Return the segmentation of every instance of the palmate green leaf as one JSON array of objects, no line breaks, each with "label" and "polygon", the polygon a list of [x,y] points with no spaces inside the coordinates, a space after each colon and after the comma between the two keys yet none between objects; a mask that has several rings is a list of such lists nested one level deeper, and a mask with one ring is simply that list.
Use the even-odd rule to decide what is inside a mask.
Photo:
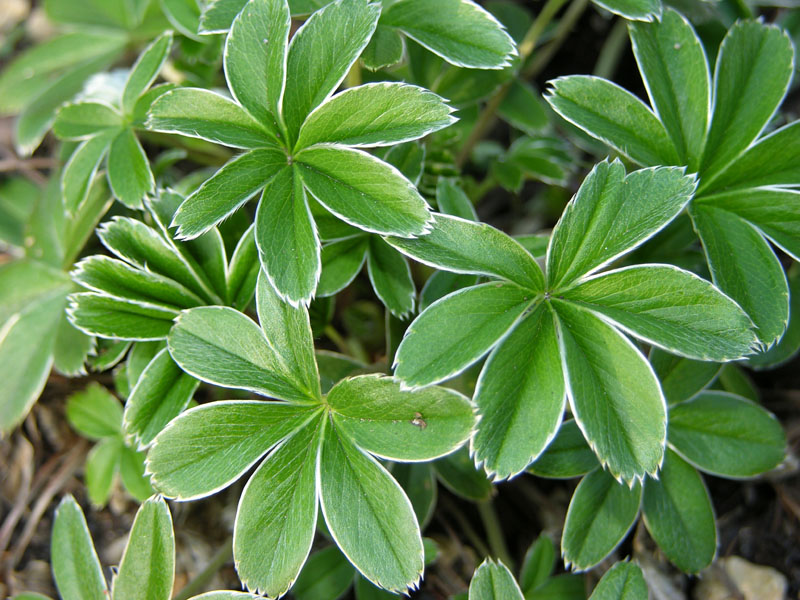
[{"label": "palmate green leaf", "polygon": [[354,570],[349,561],[335,545],[331,545],[310,555],[291,591],[292,597],[298,600],[335,600],[341,598],[353,584]]},{"label": "palmate green leaf", "polygon": [[670,561],[683,571],[689,573],[697,573],[710,564],[716,553],[716,530],[712,505],[707,491],[699,474],[674,452],[668,450],[658,479],[648,480],[645,486],[642,502],[644,522],[649,533]]},{"label": "palmate green leaf", "polygon": [[711,86],[709,68],[703,45],[689,23],[680,13],[668,8],[658,22],[648,23],[630,23],[629,30],[635,56],[647,88],[651,103],[674,144],[682,164],[687,164],[689,172],[696,172],[702,155],[711,103]]},{"label": "palmate green leaf", "polygon": [[606,572],[596,586],[589,600],[641,600],[648,597],[648,588],[641,569],[636,563],[624,562],[619,562]]},{"label": "palmate green leaf", "polygon": [[376,460],[365,454],[334,426],[330,428],[323,441],[319,467],[320,479],[320,500],[328,527],[339,548],[367,579],[388,591],[401,592],[416,587],[423,570],[423,547],[418,524],[410,502],[398,484]]},{"label": "palmate green leaf", "polygon": [[144,49],[131,69],[125,84],[122,95],[121,106],[123,113],[131,114],[139,97],[147,90],[156,78],[168,56],[172,46],[172,32],[168,31],[158,37]]},{"label": "palmate green leaf", "polygon": [[90,186],[100,165],[107,153],[114,135],[114,129],[109,132],[91,137],[82,142],[74,151],[65,165],[61,178],[61,188],[64,200],[64,207],[70,214],[74,214],[78,208],[84,201],[88,195]]},{"label": "palmate green leaf", "polygon": [[505,479],[520,473],[548,446],[560,426],[566,402],[564,378],[561,366],[554,316],[549,306],[540,304],[514,326],[513,330],[494,349],[479,377],[475,393],[475,400],[481,417],[471,446],[477,463],[482,463],[487,472],[496,479]]},{"label": "palmate green leaf", "polygon": [[467,398],[455,391],[436,387],[413,391],[403,391],[397,379],[375,375],[364,375],[343,380],[334,386],[327,395],[327,402],[331,409],[333,421],[341,433],[345,434],[359,447],[385,459],[404,461],[427,461],[451,453],[468,440],[475,421],[473,407]]},{"label": "palmate green leaf", "polygon": [[96,255],[86,258],[77,264],[72,273],[73,280],[88,289],[136,302],[155,304],[176,310],[205,304],[204,300],[187,288],[170,278],[130,266],[124,262],[107,256]]},{"label": "palmate green leaf", "polygon": [[234,20],[226,40],[224,56],[224,67],[228,85],[234,97],[246,110],[263,124],[276,132],[280,129],[277,121],[283,96],[286,79],[287,46],[291,22],[290,12],[286,0],[250,0]]},{"label": "palmate green leaf", "polygon": [[282,300],[263,275],[259,275],[256,293],[257,310],[261,327],[271,347],[281,359],[295,380],[301,382],[309,395],[318,401],[321,397],[318,368],[315,360],[313,337],[307,309],[289,305]]},{"label": "palmate green leaf", "polygon": [[757,404],[736,395],[717,391],[706,391],[689,401],[676,405],[670,409],[669,443],[673,449],[697,468],[714,475],[737,478],[754,476],[774,468],[784,459],[786,439],[780,424],[774,416]]},{"label": "palmate green leaf", "polygon": [[550,88],[544,97],[554,110],[566,120],[609,145],[636,163],[643,165],[667,165],[678,164],[678,154],[663,125],[647,105],[629,92],[609,81],[591,76],[573,75],[549,81]]},{"label": "palmate green leaf", "polygon": [[263,193],[257,209],[255,221],[255,237],[261,263],[264,271],[274,286],[287,301],[295,305],[309,303],[314,294],[321,272],[320,244],[309,208],[299,172],[290,166],[285,166],[269,181]]},{"label": "palmate green leaf", "polygon": [[555,437],[545,450],[528,468],[528,472],[539,477],[562,479],[568,479],[583,476],[598,466],[598,461],[596,456],[589,446],[575,420],[568,420],[561,425]]},{"label": "palmate green leaf", "polygon": [[167,348],[163,348],[148,365],[138,379],[125,405],[123,425],[126,435],[133,439],[140,448],[148,446],[160,431],[186,408],[199,384],[197,380],[183,372],[175,363],[169,354]]},{"label": "palmate green leaf", "polygon": [[180,238],[189,239],[196,237],[206,232],[232,214],[276,177],[286,166],[286,157],[278,147],[252,150],[236,157],[225,165],[188,197],[175,214],[172,225],[178,227],[177,234]]},{"label": "palmate green leaf", "polygon": [[416,290],[409,265],[405,258],[382,239],[376,236],[370,236],[367,258],[368,275],[376,295],[393,314],[401,319],[405,319],[413,312],[416,294]]},{"label": "palmate green leaf", "polygon": [[246,485],[239,503],[234,530],[233,548],[238,576],[249,590],[275,598],[281,596],[292,586],[308,556],[316,529],[317,513],[317,463],[320,445],[325,426],[325,417],[318,417],[290,437],[287,441],[280,445],[265,459]]},{"label": "palmate green leaf", "polygon": [[130,129],[125,129],[112,141],[109,149],[107,164],[109,182],[115,197],[130,208],[141,208],[144,196],[154,190],[155,184],[154,178],[146,155],[134,132]]},{"label": "palmate green leaf", "polygon": [[366,258],[369,241],[367,236],[357,236],[326,244],[321,251],[321,260],[322,270],[316,292],[316,297],[325,297],[334,295],[349,285],[361,270]]},{"label": "palmate green leaf", "polygon": [[617,479],[630,483],[649,474],[656,473],[663,459],[666,431],[666,405],[657,379],[642,353],[623,335],[600,319],[566,302],[553,301],[558,319],[563,366],[566,373],[567,389],[573,416],[604,467]]},{"label": "palmate green leaf", "polygon": [[711,284],[691,273],[671,266],[641,265],[616,270],[593,277],[564,292],[563,297],[607,318],[633,335],[673,353],[696,359],[723,362],[737,359],[750,354],[757,343],[750,319],[735,302],[722,294]]},{"label": "palmate green leaf", "polygon": [[120,436],[104,438],[90,450],[87,456],[84,477],[88,496],[92,504],[97,507],[102,507],[106,505],[110,496],[115,477],[120,467],[121,456],[124,443]]},{"label": "palmate green leaf", "polygon": [[226,307],[200,307],[181,312],[168,336],[168,346],[172,357],[185,372],[203,381],[224,387],[243,389],[263,395],[306,404],[315,400],[313,393],[288,367],[281,356],[268,341],[262,329],[242,313]]},{"label": "palmate green leaf", "polygon": [[106,338],[145,341],[160,340],[165,338],[171,330],[173,320],[180,314],[177,310],[167,308],[161,305],[125,300],[93,292],[87,292],[70,295],[67,311],[70,321],[75,327],[88,334]]},{"label": "palmate green leaf", "polygon": [[300,428],[318,413],[314,410],[276,402],[250,401],[223,401],[205,404],[188,410],[172,421],[156,438],[147,455],[147,471],[152,474],[153,486],[166,496],[186,501],[208,496],[230,485],[251,467],[276,444]]},{"label": "palmate green leaf", "polygon": [[531,307],[536,300],[535,295],[529,291],[510,283],[488,283],[456,292],[432,304],[410,325],[398,349],[395,359],[395,373],[407,386],[416,387],[444,381],[463,370],[486,354],[515,324]]},{"label": "palmate green leaf", "polygon": [[469,590],[469,600],[524,600],[522,591],[508,568],[500,561],[496,562],[491,559],[485,559],[483,563],[477,568],[470,583]]},{"label": "palmate green leaf", "polygon": [[366,46],[375,29],[380,13],[380,5],[370,3],[366,0],[337,0],[314,13],[294,35],[289,46],[286,72],[292,75],[287,78],[283,101],[283,115],[291,140],[295,140],[302,124],[311,111],[324,102],[338,87],[353,64]]},{"label": "palmate green leaf", "polygon": [[779,340],[786,328],[789,312],[788,286],[782,266],[767,242],[757,230],[732,212],[702,203],[689,207],[695,229],[700,237],[714,282],[720,289],[736,301],[746,312],[757,327],[757,334],[762,343],[768,346]]},{"label": "palmate green leaf", "polygon": [[[771,187],[750,188],[702,196],[699,204],[727,211],[750,223],[775,244],[796,260],[800,259],[800,191]],[[776,156],[782,156],[782,152],[778,152]]]},{"label": "palmate green leaf", "polygon": [[57,589],[63,600],[108,600],[108,595],[105,579],[81,508],[70,494],[59,503],[55,513],[51,542],[52,570]]},{"label": "palmate green leaf", "polygon": [[123,117],[116,109],[110,105],[94,101],[84,101],[65,105],[58,111],[53,127],[54,133],[62,140],[84,140],[95,135],[120,129],[123,124]]},{"label": "palmate green leaf", "polygon": [[395,168],[362,151],[338,146],[320,145],[304,149],[295,156],[294,163],[307,189],[320,204],[344,221],[366,231],[379,234],[411,237],[428,233],[431,216],[426,203],[414,186]]},{"label": "palmate green leaf", "polygon": [[257,148],[273,146],[276,141],[273,131],[257,121],[240,106],[228,98],[212,91],[196,88],[177,88],[162,94],[150,107],[146,124],[147,129],[164,133],[178,134],[238,148]]},{"label": "palmate green leaf", "polygon": [[517,54],[514,42],[505,29],[491,14],[470,0],[441,0],[434,4],[421,0],[403,0],[388,7],[381,21],[382,25],[397,28],[423,46],[456,66],[480,69],[502,69],[510,65],[512,60]]},{"label": "palmate green leaf", "polygon": [[175,545],[171,516],[165,501],[161,498],[151,498],[143,503],[137,512],[112,590],[112,600],[170,600],[174,579]]},{"label": "palmate green leaf", "polygon": [[596,565],[612,552],[628,534],[637,517],[642,493],[642,485],[638,482],[631,488],[617,482],[608,472],[598,468],[586,475],[576,489],[568,509],[562,539],[562,552],[565,564],[571,565],[574,570],[586,570]]},{"label": "palmate green leaf", "polygon": [[704,178],[710,178],[726,166],[751,144],[765,127],[777,109],[786,93],[793,71],[793,47],[788,35],[775,26],[769,26],[759,22],[738,22],[731,28],[720,46],[714,77],[713,112],[706,141],[701,167]]},{"label": "palmate green leaf", "polygon": [[66,406],[66,417],[71,426],[85,437],[95,440],[120,434],[123,413],[119,400],[103,387],[94,381],[85,390],[75,393],[68,398]]},{"label": "palmate green leaf", "polygon": [[651,21],[662,16],[662,3],[658,0],[594,0],[594,3],[602,7],[611,12],[630,20],[641,21]]},{"label": "palmate green leaf", "polygon": [[648,240],[675,218],[689,201],[695,189],[694,177],[683,175],[683,169],[664,167],[635,171],[626,176],[623,164],[617,160],[610,163],[603,161],[594,167],[568,205],[552,233],[547,254],[547,276],[549,287],[558,288],[599,269]]},{"label": "palmate green leaf", "polygon": [[396,64],[402,60],[405,48],[404,39],[397,31],[383,25],[379,23],[375,32],[361,55],[361,60],[364,66],[371,71],[375,71]]},{"label": "palmate green leaf", "polygon": [[451,115],[452,110],[441,97],[423,88],[402,83],[382,82],[362,85],[341,92],[317,107],[303,123],[296,146],[299,149],[322,143],[339,144],[350,146],[380,146],[391,145],[417,139],[454,123],[457,119]]},{"label": "palmate green leaf", "polygon": [[411,258],[428,265],[454,272],[499,277],[535,291],[544,291],[544,277],[536,261],[513,239],[491,226],[447,215],[435,214],[432,232],[421,237],[409,240],[393,237],[387,238],[387,242]]},{"label": "palmate green leaf", "polygon": [[668,404],[672,405],[690,399],[710,385],[718,375],[721,366],[719,363],[693,360],[680,357],[654,347],[650,353],[648,359],[660,381],[663,392]]}]

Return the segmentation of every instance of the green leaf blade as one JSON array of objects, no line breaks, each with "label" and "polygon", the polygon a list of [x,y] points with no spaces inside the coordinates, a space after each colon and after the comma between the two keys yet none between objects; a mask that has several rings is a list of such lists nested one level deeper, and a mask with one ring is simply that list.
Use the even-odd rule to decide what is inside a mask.
[{"label": "green leaf blade", "polygon": [[468,600],[524,600],[523,594],[509,569],[501,562],[496,562],[487,558],[476,570],[470,583]]},{"label": "green leaf blade", "polygon": [[82,511],[72,496],[66,496],[59,504],[56,510],[51,541],[51,548],[53,575],[60,595],[63,600],[107,600],[108,596],[105,579]]},{"label": "green leaf blade", "polygon": [[122,94],[122,109],[124,114],[130,114],[134,108],[137,100],[150,86],[158,75],[171,50],[173,37],[171,32],[165,32],[144,49],[131,69]]},{"label": "green leaf blade", "polygon": [[123,123],[122,117],[112,105],[99,102],[84,101],[64,105],[58,112],[53,126],[54,132],[60,139],[69,140],[83,140],[99,134],[119,129]]},{"label": "green leaf blade", "polygon": [[367,257],[368,276],[375,292],[378,297],[395,316],[401,319],[406,319],[413,312],[416,298],[416,290],[409,265],[405,258],[382,239],[376,236],[370,236]]},{"label": "green leaf blade", "polygon": [[147,156],[132,129],[125,129],[112,141],[109,149],[107,165],[109,182],[115,197],[128,207],[136,209],[142,207],[145,195],[152,192],[155,186],[154,177]]},{"label": "green leaf blade", "polygon": [[636,563],[624,562],[619,562],[604,574],[593,591],[589,600],[640,600],[648,596],[648,588],[641,569]]}]

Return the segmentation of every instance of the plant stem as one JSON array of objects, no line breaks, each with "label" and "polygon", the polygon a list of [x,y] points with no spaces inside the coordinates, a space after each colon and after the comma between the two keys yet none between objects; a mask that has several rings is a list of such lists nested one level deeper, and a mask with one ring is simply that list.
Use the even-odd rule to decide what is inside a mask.
[{"label": "plant stem", "polygon": [[515,567],[504,538],[497,513],[491,500],[488,500],[477,503],[478,510],[489,542],[490,547],[494,556],[502,561],[511,571],[515,571]]},{"label": "plant stem", "polygon": [[228,537],[224,544],[212,557],[207,566],[190,581],[174,596],[173,600],[187,600],[200,592],[220,569],[228,562],[232,559],[232,537]]},{"label": "plant stem", "polygon": [[540,50],[529,65],[523,70],[522,74],[524,79],[531,79],[537,76],[549,63],[557,51],[561,48],[572,28],[580,17],[588,5],[589,0],[573,0],[556,27],[553,37],[549,43]]},{"label": "plant stem", "polygon": [[623,19],[617,19],[608,36],[602,48],[594,69],[593,75],[601,78],[610,79],[615,72],[621,56],[625,48],[628,39],[627,34],[627,22]]},{"label": "plant stem", "polygon": [[466,517],[456,504],[451,499],[444,495],[440,494],[439,499],[443,506],[446,514],[454,517],[462,531],[477,552],[484,557],[488,556],[492,553],[471,525]]},{"label": "plant stem", "polygon": [[336,345],[340,352],[346,355],[350,355],[350,348],[346,341],[336,329],[331,325],[327,325],[324,330],[324,334]]},{"label": "plant stem", "polygon": [[[475,146],[486,134],[496,122],[496,112],[509,92],[514,81],[513,77],[501,86],[487,104],[480,115],[470,135],[465,142],[456,158],[456,164],[460,169],[467,162]],[[538,43],[542,33],[558,11],[563,6],[567,0],[547,0],[547,2],[530,27],[518,48],[520,64],[524,65]]]}]

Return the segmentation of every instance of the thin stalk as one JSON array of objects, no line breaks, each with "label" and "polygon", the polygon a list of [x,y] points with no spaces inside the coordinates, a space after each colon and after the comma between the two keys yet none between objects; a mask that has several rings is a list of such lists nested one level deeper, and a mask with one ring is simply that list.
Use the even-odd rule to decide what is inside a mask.
[{"label": "thin stalk", "polygon": [[501,560],[512,572],[516,570],[505,540],[502,531],[497,513],[491,500],[488,500],[477,503],[478,510],[487,536],[492,553],[495,557]]},{"label": "thin stalk", "polygon": [[440,495],[439,500],[442,504],[446,514],[454,517],[462,531],[479,555],[485,557],[491,554],[490,550],[480,537],[475,531],[466,517],[456,504],[451,499],[444,495]]},{"label": "thin stalk", "polygon": [[324,334],[334,343],[342,354],[349,355],[350,353],[350,349],[346,341],[336,329],[331,325],[327,325],[324,330]]},{"label": "thin stalk", "polygon": [[573,27],[580,17],[588,5],[589,0],[573,0],[556,27],[553,37],[549,43],[540,50],[529,65],[523,69],[522,74],[524,79],[531,79],[536,77],[544,69],[566,40]]},{"label": "thin stalk", "polygon": [[597,77],[609,79],[614,75],[621,56],[627,45],[627,22],[623,19],[617,19],[608,36],[603,46],[596,62],[593,74]]},{"label": "thin stalk", "polygon": [[173,600],[187,600],[192,597],[203,591],[203,589],[220,569],[233,558],[232,551],[232,537],[228,537],[224,544],[212,557],[207,566],[190,581],[174,596]]},{"label": "thin stalk", "polygon": [[[497,111],[510,90],[513,82],[513,77],[501,86],[487,104],[480,115],[470,135],[456,158],[456,165],[460,168],[465,164],[476,144],[482,139],[495,123]],[[524,65],[537,45],[542,34],[560,8],[565,4],[567,0],[547,0],[547,2],[530,27],[518,48],[520,64]]]}]

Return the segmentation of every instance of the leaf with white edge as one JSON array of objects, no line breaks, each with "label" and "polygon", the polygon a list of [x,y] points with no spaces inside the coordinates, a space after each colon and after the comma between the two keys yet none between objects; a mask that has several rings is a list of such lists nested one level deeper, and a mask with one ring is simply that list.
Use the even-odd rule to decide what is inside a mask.
[{"label": "leaf with white edge", "polygon": [[123,445],[120,464],[120,473],[123,484],[126,490],[139,502],[143,502],[155,493],[150,483],[150,478],[149,474],[145,473],[145,454],[129,447]]},{"label": "leaf with white edge", "polygon": [[64,167],[61,178],[61,186],[65,209],[72,215],[87,197],[90,185],[94,178],[99,166],[105,157],[109,148],[113,134],[100,134],[92,137],[84,141],[76,148]]},{"label": "leaf with white edge", "polygon": [[228,265],[226,277],[228,292],[228,304],[240,310],[247,308],[253,298],[258,276],[261,270],[254,234],[255,225],[251,225],[239,240]]},{"label": "leaf with white edge", "polygon": [[203,381],[224,387],[248,390],[262,395],[306,404],[316,400],[297,377],[287,366],[282,358],[269,342],[261,328],[244,314],[227,307],[201,307],[182,312],[169,334],[168,345],[171,356],[184,371]]},{"label": "leaf with white edge", "polygon": [[573,75],[549,81],[550,88],[545,96],[549,104],[560,116],[592,136],[607,144],[640,165],[672,165],[680,163],[678,154],[663,125],[647,105],[631,93],[610,81],[592,76]]},{"label": "leaf with white edge", "polygon": [[327,244],[321,249],[321,258],[322,270],[316,293],[316,297],[325,297],[334,295],[349,285],[360,271],[365,261],[368,245],[368,236],[357,236]]},{"label": "leaf with white edge", "polygon": [[314,146],[300,151],[295,158],[295,167],[300,173],[305,186],[318,202],[341,219],[363,230],[378,234],[411,237],[428,233],[431,216],[428,210],[428,205],[413,185],[397,169],[362,151],[338,146]]},{"label": "leaf with white edge", "polygon": [[302,383],[309,396],[317,400],[321,398],[318,370],[314,352],[313,336],[309,320],[308,311],[303,307],[294,307],[283,302],[262,272],[258,280],[256,292],[256,302],[260,325],[271,347],[282,360],[295,380]]},{"label": "leaf with white edge", "polygon": [[137,100],[150,86],[158,75],[171,50],[173,36],[171,31],[167,31],[157,38],[148,46],[144,49],[131,69],[125,84],[122,95],[122,109],[124,114],[131,114]]},{"label": "leaf with white edge", "polygon": [[59,594],[63,600],[109,600],[105,580],[82,510],[70,494],[61,501],[56,509],[51,540],[51,550],[53,575]]},{"label": "leaf with white edge", "polygon": [[671,407],[669,415],[669,444],[678,453],[696,467],[713,475],[736,478],[754,476],[774,468],[784,459],[786,451],[786,438],[778,419],[759,405],[736,395],[718,391],[706,391],[691,400]]},{"label": "leaf with white edge", "polygon": [[130,129],[125,129],[113,140],[109,149],[107,164],[109,182],[115,197],[129,208],[141,208],[145,195],[153,191],[155,184],[154,178],[146,155],[134,132]]},{"label": "leaf with white edge", "polygon": [[575,420],[564,421],[559,429],[556,436],[541,455],[528,467],[527,471],[539,477],[561,479],[568,479],[583,476],[598,466],[598,459],[587,443]]},{"label": "leaf with white edge", "polygon": [[308,205],[305,192],[298,172],[290,166],[284,166],[266,185],[258,206],[255,219],[255,237],[263,270],[282,297],[294,305],[309,303],[314,294],[321,271],[320,244]]},{"label": "leaf with white edge", "polygon": [[400,461],[428,461],[451,453],[468,440],[475,421],[474,410],[469,400],[457,392],[443,388],[432,387],[414,391],[402,390],[399,380],[379,375],[364,375],[342,380],[328,392],[327,402],[331,408],[333,421],[339,431],[346,435],[359,447],[385,459]]},{"label": "leaf with white edge", "polygon": [[689,573],[697,573],[709,565],[716,554],[717,537],[713,509],[708,492],[701,477],[697,471],[669,449],[658,479],[647,480],[642,501],[642,512],[647,530],[670,561],[683,571]]},{"label": "leaf with white edge", "polygon": [[207,592],[190,598],[189,600],[258,600],[262,597],[248,593],[231,591],[213,591],[211,592]]},{"label": "leaf with white edge", "polygon": [[201,14],[199,34],[203,34],[226,33],[230,28],[235,18],[242,10],[249,0],[211,0],[204,8]]},{"label": "leaf with white edge", "polygon": [[434,227],[430,233],[419,238],[409,240],[392,237],[386,240],[401,252],[422,263],[452,272],[499,277],[535,291],[544,291],[544,277],[540,268],[531,255],[511,237],[489,225],[447,215],[434,214]]},{"label": "leaf with white edge", "polygon": [[470,0],[438,0],[435,4],[425,0],[406,0],[392,4],[385,12],[381,24],[398,29],[423,46],[456,66],[478,69],[502,69],[510,65],[517,53],[514,41],[493,15]]},{"label": "leaf with white edge", "polygon": [[495,490],[492,482],[488,479],[484,470],[476,467],[466,445],[459,450],[438,460],[433,463],[438,478],[445,487],[455,494],[470,501],[485,501],[491,498]]},{"label": "leaf with white edge", "polygon": [[[699,203],[733,213],[753,225],[776,245],[796,260],[800,260],[800,191],[770,187],[750,188],[703,196]],[[782,151],[775,155],[782,156]]]},{"label": "leaf with white edge", "polygon": [[627,338],[602,320],[566,302],[554,301],[554,307],[558,316],[563,365],[566,373],[567,390],[573,415],[593,450],[615,478],[630,483],[657,472],[663,458],[666,435],[666,405],[657,378],[645,357]]},{"label": "leaf with white edge", "polygon": [[430,305],[409,327],[398,349],[395,360],[395,373],[407,386],[416,387],[441,382],[462,371],[485,355],[517,322],[530,308],[536,300],[531,292],[510,283],[488,283],[455,292]]},{"label": "leaf with white edge", "polygon": [[353,584],[354,574],[353,566],[334,544],[315,552],[310,555],[291,590],[293,600],[324,600],[341,598]]},{"label": "leaf with white edge", "polygon": [[124,418],[124,429],[126,434],[134,439],[140,448],[148,446],[160,431],[186,408],[199,384],[197,380],[183,372],[175,363],[165,347],[154,358],[140,376],[125,405]]},{"label": "leaf with white edge", "polygon": [[188,197],[175,214],[171,225],[178,227],[177,235],[182,238],[194,238],[204,233],[234,213],[245,203],[273,180],[286,166],[286,156],[277,148],[263,148],[250,151],[240,155],[227,163],[192,194]]},{"label": "leaf with white edge", "polygon": [[85,259],[78,263],[72,273],[74,281],[91,290],[136,302],[151,303],[178,310],[205,304],[204,300],[173,279],[151,272],[133,267],[122,261],[104,255],[94,255]]},{"label": "leaf with white edge", "polygon": [[751,353],[757,344],[752,322],[737,304],[708,282],[687,271],[664,265],[636,265],[597,275],[562,293],[564,298],[605,317],[636,337],[678,355],[700,360],[724,362],[741,358]]},{"label": "leaf with white edge", "polygon": [[700,170],[704,178],[710,179],[727,166],[749,146],[763,130],[775,113],[786,93],[793,73],[794,51],[789,35],[777,27],[754,21],[739,21],[729,30],[719,49],[714,76],[713,111]]},{"label": "leaf with white edge", "polygon": [[596,4],[609,11],[630,20],[643,21],[652,21],[656,18],[660,17],[662,12],[662,3],[658,0],[594,0]]},{"label": "leaf with white edge", "polygon": [[182,135],[201,139],[237,148],[256,148],[276,145],[275,133],[257,121],[240,106],[228,98],[212,91],[195,88],[177,88],[162,95],[152,105],[148,113],[147,128],[154,131]]},{"label": "leaf with white edge", "polygon": [[588,600],[641,600],[648,597],[648,588],[641,569],[637,564],[629,562],[619,562],[606,572],[596,586]]},{"label": "leaf with white edge", "polygon": [[288,51],[286,88],[283,100],[283,114],[290,136],[295,139],[301,126],[309,114],[336,90],[369,41],[376,27],[380,12],[380,5],[371,3],[366,0],[337,0],[314,13],[293,36]]},{"label": "leaf with white edge", "polygon": [[668,8],[659,21],[629,24],[629,30],[636,59],[646,85],[652,105],[673,142],[683,165],[687,163],[689,172],[697,172],[703,149],[711,105],[711,87],[709,67],[704,48],[691,25],[680,13]]},{"label": "leaf with white edge", "polygon": [[167,504],[162,498],[152,498],[145,501],[138,510],[132,526],[129,539],[115,578],[112,590],[112,600],[170,600],[172,591],[174,577],[175,547],[172,520]]},{"label": "leaf with white edge", "polygon": [[120,129],[123,124],[123,118],[112,106],[98,102],[85,101],[64,105],[57,114],[53,129],[57,137],[64,140],[84,140],[99,134]]},{"label": "leaf with white edge", "polygon": [[[432,518],[436,503],[438,492],[435,473],[430,462],[413,462],[411,463],[393,463],[391,472],[393,477],[401,486],[409,498],[422,531]],[[426,564],[428,564],[427,554],[428,546],[423,538],[423,543],[426,547]]]},{"label": "leaf with white edge", "polygon": [[160,432],[147,454],[147,471],[152,474],[152,485],[165,496],[185,501],[201,498],[215,493],[231,484],[249,469],[276,444],[300,428],[316,414],[313,410],[276,402],[252,401],[224,401],[205,404],[188,410],[179,416]]},{"label": "leaf with white edge", "polygon": [[402,60],[405,48],[404,40],[399,32],[389,27],[384,26],[379,23],[370,41],[360,56],[364,67],[371,71],[376,71],[383,68],[394,65]]},{"label": "leaf with white edge", "polygon": [[572,566],[573,570],[588,570],[606,558],[624,539],[632,527],[638,515],[643,486],[638,482],[631,488],[618,482],[607,472],[599,467],[584,477],[576,489],[570,502],[564,526],[562,541],[562,548],[565,564]]},{"label": "leaf with white edge", "polygon": [[423,547],[418,524],[410,502],[400,486],[377,461],[360,450],[335,426],[327,431],[323,442],[319,468],[320,486],[320,499],[327,525],[338,546],[351,562],[368,580],[389,591],[404,592],[417,586],[423,570]]},{"label": "leaf with white edge", "polygon": [[424,311],[434,302],[453,292],[469,287],[474,286],[478,281],[478,276],[454,273],[447,271],[435,271],[426,282],[420,293],[419,304],[418,308],[420,312]]},{"label": "leaf with white edge", "polygon": [[685,176],[682,168],[662,167],[637,170],[626,176],[623,164],[616,159],[610,163],[605,160],[594,167],[568,205],[552,233],[547,254],[547,275],[549,285],[555,288],[566,285],[607,265],[619,257],[644,243],[671,222],[683,209],[689,201],[695,189],[694,176]]},{"label": "leaf with white edge", "polygon": [[421,87],[401,83],[381,82],[367,84],[352,88],[336,95],[315,109],[303,123],[296,146],[300,149],[316,144],[327,143],[369,147],[391,145],[417,139],[448,126],[457,120],[451,115],[452,110],[441,97]]},{"label": "leaf with white edge", "polygon": [[481,416],[472,443],[472,451],[478,464],[482,463],[487,472],[496,479],[507,479],[523,471],[550,443],[560,427],[566,401],[565,388],[554,316],[549,306],[541,304],[514,326],[513,330],[499,343],[490,355],[479,377],[475,392],[475,400]]},{"label": "leaf with white edge", "polygon": [[414,310],[416,291],[409,264],[403,256],[378,236],[370,236],[367,258],[368,275],[377,296],[394,315],[401,319],[407,318]]},{"label": "leaf with white edge", "polygon": [[425,146],[418,142],[407,142],[389,148],[382,157],[382,160],[394,166],[408,179],[416,186],[420,184],[421,179],[424,172],[426,152]]},{"label": "leaf with white edge", "polygon": [[93,506],[98,507],[104,507],[109,499],[116,474],[119,469],[121,454],[123,443],[121,437],[117,436],[104,439],[93,447],[87,456],[84,471],[84,479],[88,496]]},{"label": "leaf with white edge", "polygon": [[800,266],[796,263],[786,272],[790,291],[790,319],[786,331],[780,341],[768,350],[749,357],[748,366],[758,370],[775,367],[784,364],[800,351]]},{"label": "leaf with white edge", "polygon": [[544,583],[551,575],[555,567],[557,558],[554,544],[550,537],[542,532],[529,548],[525,555],[521,569],[519,581],[522,590],[525,595],[531,592]]},{"label": "leaf with white edge", "polygon": [[122,417],[123,413],[120,403],[108,390],[94,381],[85,390],[75,393],[68,398],[66,406],[66,416],[70,425],[82,435],[90,439],[95,440],[117,435],[121,432]]},{"label": "leaf with white edge", "polygon": [[200,15],[201,17],[201,8],[199,4],[196,0],[160,0],[160,4],[164,15],[170,23],[181,34],[194,40],[201,41],[204,39],[198,35]]},{"label": "leaf with white edge", "polygon": [[316,529],[317,513],[317,465],[322,434],[325,426],[325,416],[320,416],[295,433],[267,456],[245,486],[239,502],[234,529],[233,552],[238,576],[249,590],[275,598],[281,596],[292,586],[308,556]]},{"label": "leaf with white edge", "polygon": [[274,131],[279,129],[277,121],[284,91],[286,75],[287,47],[291,22],[289,7],[286,0],[250,0],[234,20],[226,40],[224,56],[224,67],[228,85],[234,97],[250,114]]},{"label": "leaf with white edge", "polygon": [[476,570],[470,583],[468,600],[524,600],[522,591],[508,568],[501,562],[496,562],[491,559],[486,559]]},{"label": "leaf with white edge", "polygon": [[776,130],[750,146],[723,171],[715,178],[701,180],[700,189],[704,197],[715,192],[741,188],[755,188],[763,186],[797,186],[800,182],[800,169],[797,164],[800,159],[800,121],[795,121]]},{"label": "leaf with white edge", "polygon": [[732,212],[710,205],[700,203],[689,208],[695,229],[700,237],[709,266],[715,284],[742,307],[757,327],[757,335],[764,345],[769,346],[779,340],[787,326],[789,314],[789,299],[788,286],[783,268],[773,250],[755,227]]},{"label": "leaf with white edge", "polygon": [[479,220],[473,204],[469,198],[463,190],[454,180],[445,178],[439,178],[436,188],[436,201],[438,209],[441,213],[461,218],[466,220],[475,221]]},{"label": "leaf with white edge", "polygon": [[668,404],[672,405],[690,399],[707,387],[716,379],[721,367],[720,363],[693,360],[677,356],[655,347],[650,352],[648,359],[660,381],[663,392]]},{"label": "leaf with white edge", "polygon": [[71,323],[80,330],[88,334],[106,338],[145,341],[162,340],[169,334],[173,322],[179,311],[154,304],[130,301],[92,292],[71,294],[67,313]]}]

